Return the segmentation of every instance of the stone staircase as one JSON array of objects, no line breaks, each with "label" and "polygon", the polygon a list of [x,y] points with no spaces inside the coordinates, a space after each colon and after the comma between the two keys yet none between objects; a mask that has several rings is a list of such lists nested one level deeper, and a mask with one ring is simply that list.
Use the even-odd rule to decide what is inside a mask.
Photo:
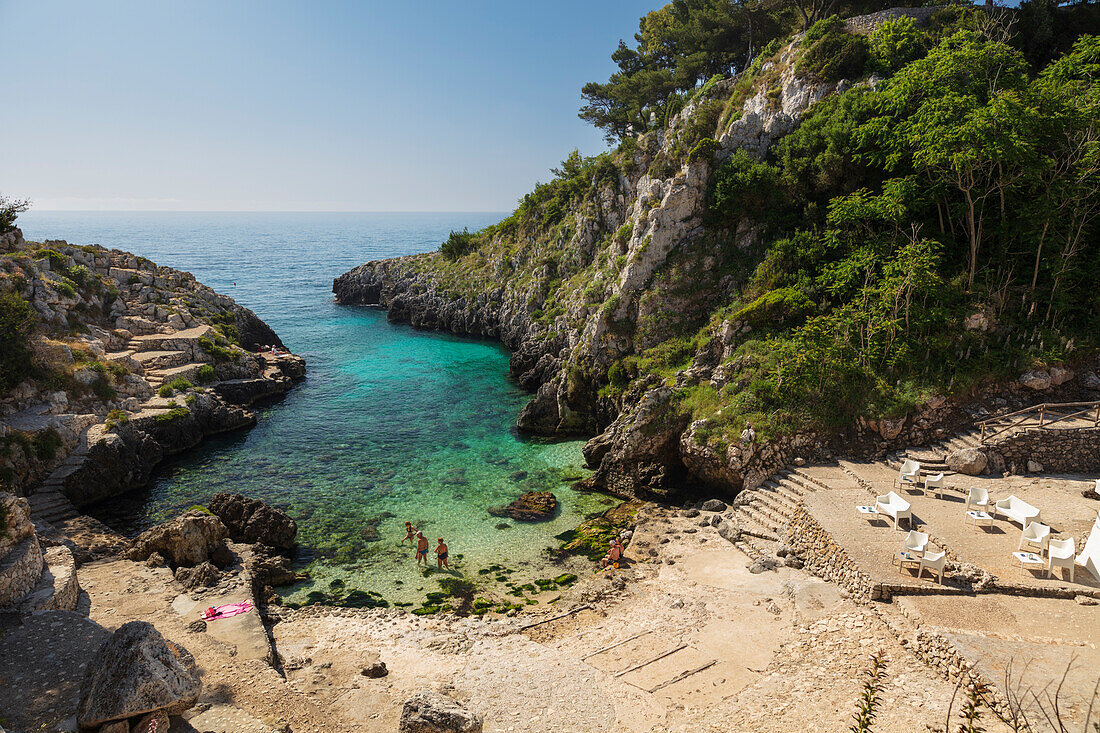
[{"label": "stone staircase", "polygon": [[87,432],[85,429],[77,446],[28,497],[31,518],[36,521],[45,521],[51,524],[78,516],[79,512],[63,492],[65,480],[81,467],[88,453]]},{"label": "stone staircase", "polygon": [[926,475],[934,475],[942,472],[946,475],[952,475],[956,473],[947,466],[946,457],[952,452],[965,448],[975,448],[980,447],[980,430],[973,427],[963,432],[926,447],[910,448],[899,452],[887,458],[886,463],[895,469],[899,469],[904,460],[909,459],[917,461],[921,464],[921,470]]},{"label": "stone staircase", "polygon": [[788,467],[772,476],[757,488],[740,494],[734,504],[733,516],[741,530],[742,544],[747,546],[748,554],[755,556],[772,555],[779,546],[785,542],[789,523],[795,509],[806,494],[828,487],[798,467]]},{"label": "stone staircase", "polygon": [[[216,332],[209,326],[204,325],[171,333],[151,333],[131,337],[121,350],[108,353],[104,356],[105,361],[123,363],[142,375],[154,392],[162,385],[181,377],[193,382],[199,369],[208,363],[205,352],[199,343],[199,339],[212,338]],[[31,517],[36,521],[44,521],[53,524],[78,516],[79,512],[64,493],[65,479],[80,469],[88,454],[87,430],[85,430],[78,445],[54,470],[42,483],[30,490],[28,495]],[[166,401],[154,395],[143,403],[137,414],[160,414],[170,409]]]},{"label": "stone staircase", "polygon": [[77,605],[80,589],[77,577],[75,559],[68,547],[60,545],[43,549],[30,517],[30,508],[26,500],[12,496],[0,498],[4,505],[2,535],[6,539],[0,543],[0,611],[23,613],[42,610],[74,610]]}]

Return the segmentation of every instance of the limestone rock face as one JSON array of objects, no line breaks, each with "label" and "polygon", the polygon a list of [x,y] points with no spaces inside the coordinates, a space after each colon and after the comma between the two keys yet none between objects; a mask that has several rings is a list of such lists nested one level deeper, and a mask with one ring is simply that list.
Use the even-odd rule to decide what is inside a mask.
[{"label": "limestone rock face", "polygon": [[129,559],[137,561],[145,560],[154,552],[159,553],[174,567],[182,566],[191,567],[211,559],[219,560],[226,551],[225,540],[228,534],[225,526],[218,517],[195,511],[189,511],[177,518],[147,530],[136,538],[128,555]]},{"label": "limestone rock face", "polygon": [[946,458],[946,464],[951,470],[968,475],[979,475],[985,471],[988,464],[988,457],[984,452],[975,448],[963,448],[950,453]]},{"label": "limestone rock face", "polygon": [[240,494],[216,493],[209,502],[209,510],[223,522],[234,541],[252,544],[257,542],[280,549],[292,549],[296,544],[297,522],[284,512],[274,508],[259,500],[249,498]]},{"label": "limestone rock face", "polygon": [[434,691],[424,690],[404,702],[399,724],[399,733],[481,733],[483,729],[483,722],[480,716],[465,709],[452,699]]},{"label": "limestone rock face", "polygon": [[178,715],[196,703],[202,689],[193,658],[184,648],[167,641],[150,623],[133,621],[122,626],[102,644],[89,664],[82,683],[78,712],[78,723],[83,728],[163,710],[165,715]]},{"label": "limestone rock face", "polygon": [[1021,375],[1018,382],[1029,388],[1038,391],[1049,389],[1052,383],[1051,376],[1047,371],[1041,370],[1035,370]]},{"label": "limestone rock face", "polygon": [[525,521],[532,522],[552,519],[557,508],[558,502],[555,495],[548,491],[532,491],[525,493],[505,507],[501,508],[500,515],[510,517],[518,521]]}]

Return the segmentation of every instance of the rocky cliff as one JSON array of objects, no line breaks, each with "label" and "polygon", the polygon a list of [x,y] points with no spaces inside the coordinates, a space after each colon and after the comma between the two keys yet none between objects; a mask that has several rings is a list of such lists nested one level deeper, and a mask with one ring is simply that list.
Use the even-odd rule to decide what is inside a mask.
[{"label": "rocky cliff", "polygon": [[304,376],[304,360],[286,352],[272,353],[269,346],[283,346],[277,335],[251,311],[196,281],[192,274],[156,265],[144,258],[95,246],[73,246],[61,241],[26,242],[18,229],[0,236],[0,295],[7,332],[0,404],[0,477],[6,488],[28,496],[35,519],[63,519],[74,514],[73,504],[80,506],[144,484],[161,458],[197,444],[207,435],[254,424],[255,417],[246,407],[257,399],[283,393]]},{"label": "rocky cliff", "polygon": [[[596,435],[584,449],[589,465],[597,470],[592,483],[624,495],[666,492],[689,474],[737,489],[748,474],[767,475],[782,457],[758,450],[734,451],[722,456],[696,448],[686,416],[671,406],[674,385],[686,375],[636,382],[620,395],[608,390],[608,371],[619,358],[659,345],[676,332],[705,323],[714,302],[725,300],[740,283],[728,274],[728,263],[754,244],[756,232],[750,225],[717,235],[705,222],[708,181],[713,168],[738,149],[760,159],[776,139],[792,130],[811,104],[849,83],[811,83],[795,73],[796,43],[759,68],[759,77],[748,90],[731,80],[704,91],[682,109],[662,132],[643,136],[624,154],[614,177],[594,178],[589,194],[573,204],[563,222],[547,236],[517,236],[509,230],[496,234],[491,246],[481,248],[474,266],[434,253],[366,263],[335,279],[333,289],[338,303],[384,306],[392,320],[423,328],[498,338],[512,351],[511,369],[523,387],[536,393],[516,421],[521,429],[547,435]],[[716,352],[708,365],[692,366],[685,378],[706,377],[723,358]]]},{"label": "rocky cliff", "polygon": [[[965,31],[966,11],[901,8],[842,22],[834,18],[769,49],[738,77],[708,81],[644,135],[626,136],[616,150],[587,160],[574,153],[505,220],[474,234],[454,231],[438,252],[367,263],[333,281],[337,302],[386,307],[390,319],[417,327],[498,338],[512,351],[511,370],[522,386],[536,394],[516,419],[519,429],[539,434],[592,436],[583,453],[594,474],[589,483],[622,495],[664,495],[691,482],[734,491],[756,485],[786,462],[837,451],[870,457],[939,439],[966,422],[1041,397],[1009,377],[1036,366],[1092,359],[1087,348],[1074,353],[1075,338],[1042,334],[1026,312],[995,314],[999,297],[956,288],[958,262],[940,259],[936,242],[908,242],[922,227],[951,242],[945,218],[920,220],[906,206],[896,170],[866,167],[888,152],[860,147],[890,120],[882,116],[893,82],[929,78],[932,53],[951,59],[963,42],[1012,54],[1011,48]],[[913,262],[877,262],[867,245],[869,231],[885,253],[930,248],[922,302],[955,300],[929,317],[925,334],[909,332],[913,279],[888,285],[880,279]],[[900,346],[865,349],[871,330],[910,339],[907,371],[887,364]],[[1043,399],[1096,399],[1083,368],[1077,380],[1046,387]],[[891,57],[889,38],[899,33],[912,39],[911,57]],[[886,201],[892,216],[911,216],[905,227],[882,225]],[[889,21],[887,37],[866,38]],[[910,295],[886,297],[895,285]],[[886,315],[862,307],[873,300]]]}]

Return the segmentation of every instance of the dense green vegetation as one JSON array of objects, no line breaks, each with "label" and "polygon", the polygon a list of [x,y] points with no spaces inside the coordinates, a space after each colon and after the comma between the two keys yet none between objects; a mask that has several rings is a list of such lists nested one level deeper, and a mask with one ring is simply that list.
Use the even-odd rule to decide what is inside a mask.
[{"label": "dense green vegetation", "polygon": [[[1021,51],[976,29],[973,14],[956,11],[954,21],[923,32],[907,21],[888,22],[871,37],[874,66],[888,69],[922,48],[931,48],[874,88],[859,87],[819,103],[795,132],[781,140],[764,163],[733,156],[712,176],[712,215],[726,225],[746,216],[768,224],[766,246],[739,299],[718,315],[749,323],[755,329],[739,346],[741,386],[720,419],[733,431],[748,417],[775,433],[807,426],[840,426],[860,415],[901,414],[932,392],[964,389],[981,378],[1084,355],[1097,346],[1098,299],[1088,277],[1100,258],[1095,218],[1100,212],[1100,37],[1082,36],[1068,53],[1034,76]],[[746,319],[744,309],[764,297],[785,305],[798,292],[797,304],[779,308],[785,318]],[[966,330],[962,321],[980,311],[991,328]]]},{"label": "dense green vegetation", "polygon": [[[850,33],[838,15],[805,22],[796,6],[749,6],[700,0],[674,3],[643,18],[635,49],[622,44],[613,56],[621,70],[604,85],[586,87],[584,116],[620,143],[614,151],[586,159],[575,152],[504,221],[478,233],[453,232],[439,259],[420,262],[447,290],[465,295],[489,274],[534,292],[531,316],[551,334],[582,323],[562,320],[578,296],[609,319],[610,333],[630,339],[634,347],[604,370],[579,362],[568,369],[570,389],[589,389],[615,399],[641,380],[675,382],[677,375],[705,354],[725,353],[726,384],[678,382],[679,409],[709,422],[699,434],[707,440],[727,441],[750,420],[765,438],[802,429],[833,429],[857,418],[902,415],[932,395],[964,392],[986,379],[1011,376],[1036,365],[1075,361],[1100,348],[1100,298],[1088,277],[1100,262],[1100,39],[1100,15],[1095,7],[1058,8],[1048,2],[1030,0],[1015,12],[944,6],[923,27],[907,17],[883,23],[869,36]],[[714,162],[721,134],[740,114],[744,101],[763,90],[778,101],[780,74],[790,65],[799,77],[821,83],[849,79],[847,92],[828,95],[805,113],[797,129],[772,146],[765,160],[736,150],[709,173],[704,235],[671,254],[641,297],[650,313],[617,293],[612,283],[626,264],[632,224],[604,229],[594,254],[570,248],[576,217],[599,218],[596,197],[634,175],[638,151],[648,149],[648,174],[661,179],[676,176],[685,162]],[[655,156],[652,130],[664,127],[667,131]],[[672,116],[690,102],[691,116],[672,125]],[[755,233],[746,247],[741,231]]]},{"label": "dense green vegetation", "polygon": [[34,326],[34,313],[25,299],[15,292],[0,292],[0,392],[5,392],[19,384],[32,373],[34,366],[32,356],[27,342]]}]

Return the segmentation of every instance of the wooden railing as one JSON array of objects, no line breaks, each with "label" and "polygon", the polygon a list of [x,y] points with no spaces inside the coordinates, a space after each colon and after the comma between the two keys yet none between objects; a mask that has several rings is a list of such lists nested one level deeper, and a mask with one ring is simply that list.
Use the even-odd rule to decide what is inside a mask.
[{"label": "wooden railing", "polygon": [[1069,427],[1068,421],[1084,421],[1094,427],[1100,426],[1100,401],[1087,402],[1059,403],[1043,403],[1001,416],[994,417],[978,423],[981,428],[981,443],[985,444],[1006,433],[1013,433],[1032,428],[1046,429],[1062,423],[1058,427]]}]

